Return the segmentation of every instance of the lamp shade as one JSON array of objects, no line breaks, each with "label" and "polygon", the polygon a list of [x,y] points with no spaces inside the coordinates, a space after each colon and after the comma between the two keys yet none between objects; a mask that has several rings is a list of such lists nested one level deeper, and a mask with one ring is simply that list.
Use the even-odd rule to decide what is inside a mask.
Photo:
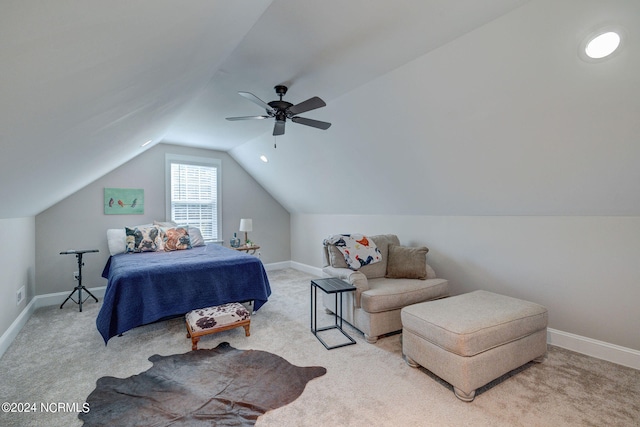
[{"label": "lamp shade", "polygon": [[249,232],[252,231],[252,219],[248,218],[242,218],[240,222],[240,226],[239,231],[245,232]]}]

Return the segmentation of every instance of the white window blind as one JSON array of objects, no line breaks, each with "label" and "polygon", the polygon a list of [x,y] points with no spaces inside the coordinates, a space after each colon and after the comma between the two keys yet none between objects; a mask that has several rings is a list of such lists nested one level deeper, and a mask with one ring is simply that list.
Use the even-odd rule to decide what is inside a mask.
[{"label": "white window blind", "polygon": [[170,175],[170,200],[171,220],[181,225],[188,225],[199,228],[205,240],[218,240],[219,221],[218,214],[218,168],[214,166],[171,162]]}]

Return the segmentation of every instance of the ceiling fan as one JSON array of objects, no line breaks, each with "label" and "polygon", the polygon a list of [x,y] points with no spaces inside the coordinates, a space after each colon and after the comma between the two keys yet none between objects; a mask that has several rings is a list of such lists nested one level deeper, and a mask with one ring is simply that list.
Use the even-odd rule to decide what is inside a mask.
[{"label": "ceiling fan", "polygon": [[288,87],[281,85],[273,87],[280,99],[266,103],[251,93],[247,92],[238,92],[240,95],[261,107],[265,108],[267,115],[235,117],[229,117],[225,119],[232,121],[275,118],[275,123],[273,133],[274,136],[284,135],[285,130],[285,122],[289,118],[292,122],[324,130],[328,129],[331,125],[331,123],[300,117],[297,115],[302,113],[326,106],[326,103],[318,97],[313,97],[296,105],[282,100],[287,91]]}]

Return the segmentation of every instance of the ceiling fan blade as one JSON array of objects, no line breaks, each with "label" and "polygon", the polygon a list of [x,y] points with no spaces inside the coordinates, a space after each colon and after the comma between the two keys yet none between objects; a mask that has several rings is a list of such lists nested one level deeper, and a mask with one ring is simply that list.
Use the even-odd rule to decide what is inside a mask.
[{"label": "ceiling fan blade", "polygon": [[283,120],[276,120],[275,123],[273,132],[273,136],[276,136],[283,135],[285,130],[285,121]]},{"label": "ceiling fan blade", "polygon": [[287,111],[294,115],[295,115],[309,111],[326,106],[326,104],[323,100],[316,96],[309,99],[300,103],[290,107]]},{"label": "ceiling fan blade", "polygon": [[270,112],[274,112],[275,114],[275,111],[270,105],[263,101],[259,98],[251,93],[247,92],[244,92],[240,91],[239,94],[240,95]]},{"label": "ceiling fan blade", "polygon": [[324,130],[328,129],[331,125],[331,123],[316,120],[300,117],[294,117],[290,119],[296,123],[305,125]]},{"label": "ceiling fan blade", "polygon": [[233,121],[243,120],[260,119],[265,119],[270,118],[270,116],[266,116],[262,115],[264,116],[250,116],[234,117],[230,117],[226,118],[226,120]]}]

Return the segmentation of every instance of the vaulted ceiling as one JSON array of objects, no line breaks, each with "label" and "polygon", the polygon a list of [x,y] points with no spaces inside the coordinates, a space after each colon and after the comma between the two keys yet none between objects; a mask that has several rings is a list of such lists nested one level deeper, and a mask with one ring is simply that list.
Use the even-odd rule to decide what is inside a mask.
[{"label": "vaulted ceiling", "polygon": [[[366,214],[478,215],[640,215],[640,119],[640,3],[636,0],[404,0],[391,2],[386,0],[160,1],[112,2],[76,1],[36,2],[4,0],[0,20],[0,200],[0,219],[37,214],[160,141],[227,151],[291,212]],[[286,134],[274,139],[271,120],[228,122],[225,117],[264,114],[262,109],[236,94],[242,89],[266,101],[277,99],[273,87],[279,83],[290,87],[285,99],[294,104],[318,95],[329,105],[301,115],[334,124],[326,132],[287,121]],[[577,50],[585,37],[607,24],[624,29],[622,49],[613,57],[595,64],[582,59]],[[270,159],[266,164],[258,159],[262,153]]]}]

